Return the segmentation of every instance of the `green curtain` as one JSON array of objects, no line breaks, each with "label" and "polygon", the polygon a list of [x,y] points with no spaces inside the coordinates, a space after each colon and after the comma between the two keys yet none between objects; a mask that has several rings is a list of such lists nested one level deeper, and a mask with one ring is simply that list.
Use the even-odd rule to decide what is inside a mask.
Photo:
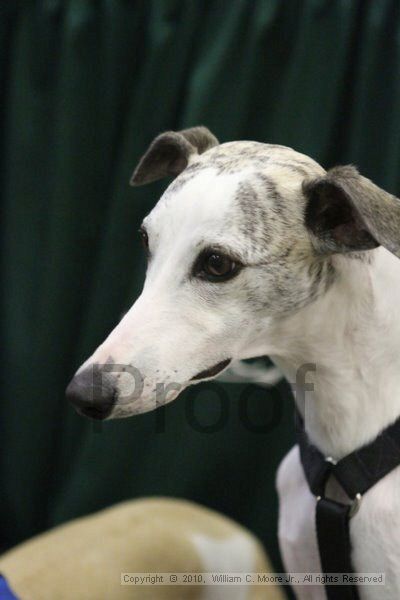
[{"label": "green curtain", "polygon": [[[399,192],[400,126],[400,3],[396,0],[135,0],[52,0],[17,2],[3,0],[0,10],[0,103],[1,288],[0,516],[0,548],[6,548],[53,525],[127,498],[157,494],[190,498],[234,517],[260,536],[280,569],[276,538],[277,502],[274,483],[278,462],[293,443],[292,404],[285,383],[271,391],[226,384],[227,401],[216,396],[213,385],[202,385],[195,400],[187,393],[162,410],[126,420],[95,425],[77,416],[64,400],[64,389],[73,372],[104,338],[141,291],[145,266],[136,230],[165,187],[165,182],[134,190],[127,185],[135,163],[153,137],[161,131],[205,124],[222,140],[251,139],[289,145],[327,165],[351,162],[389,191]],[[264,424],[267,431],[254,431],[243,418],[243,392],[249,397],[247,408],[251,424]],[[207,425],[217,423],[226,407],[230,414],[223,426],[205,431]],[[193,403],[201,431],[187,417]]]}]

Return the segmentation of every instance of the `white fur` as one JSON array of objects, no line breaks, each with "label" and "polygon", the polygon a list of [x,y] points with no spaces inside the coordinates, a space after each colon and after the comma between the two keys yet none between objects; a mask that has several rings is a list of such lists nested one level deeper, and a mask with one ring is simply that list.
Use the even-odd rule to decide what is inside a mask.
[{"label": "white fur", "polygon": [[[248,308],[243,291],[247,284],[256,282],[263,297],[268,298],[268,282],[280,273],[262,271],[254,264],[240,274],[235,283],[214,285],[189,278],[190,267],[204,241],[244,252],[247,248],[239,228],[224,226],[243,175],[251,179],[251,171],[222,174],[208,167],[172,194],[167,191],[145,222],[149,235],[152,256],[142,294],[120,323],[82,368],[111,359],[114,363],[133,364],[145,377],[143,393],[136,399],[127,398],[133,378],[123,373],[119,380],[119,399],[112,413],[113,418],[149,410],[176,397],[195,374],[229,357],[236,360],[269,354],[292,384],[298,368],[305,363],[315,363],[318,369],[307,376],[314,385],[314,393],[307,393],[305,409],[306,428],[311,439],[324,453],[338,459],[374,438],[400,415],[400,317],[400,262],[382,248],[369,252],[370,262],[337,255],[333,259],[336,277],[329,290],[304,307],[283,318],[275,318],[271,312]],[[387,586],[383,588],[360,587],[360,597],[365,600],[378,597],[395,600],[400,596],[400,469],[396,469],[366,494],[359,512],[351,522],[351,536],[354,547],[354,566],[360,572],[386,571]],[[281,512],[279,529],[282,552],[288,570],[297,572],[320,571],[314,528],[315,501],[305,484],[296,448],[290,453],[281,466],[278,477]],[[300,256],[308,251],[307,238],[298,208],[301,185],[300,175],[271,164],[264,170],[271,174],[289,206],[293,206],[293,239],[302,234]],[[324,589],[304,587],[297,590],[298,598],[324,599]],[[167,397],[157,401],[154,393],[157,382],[174,387]],[[280,224],[278,220],[270,249],[271,257],[279,247]],[[279,161],[301,156],[287,149],[277,150]],[[324,171],[305,156],[301,165],[310,163],[313,174]],[[329,493],[338,499],[341,492],[332,485]]]},{"label": "white fur", "polygon": [[275,367],[265,367],[264,363],[260,361],[251,364],[238,360],[233,363],[219,376],[216,379],[223,382],[232,383],[242,383],[251,382],[267,388],[276,385],[282,378],[282,373]]},{"label": "white fur", "polygon": [[[237,534],[225,539],[216,539],[208,536],[197,534],[193,534],[191,540],[202,562],[203,568],[203,572],[228,573],[249,573],[254,572],[256,564],[255,558],[254,545],[251,540],[241,534]],[[204,590],[204,600],[242,600],[246,600],[250,597],[251,591],[248,586],[208,586]]]},{"label": "white fur", "polygon": [[[110,360],[121,365],[132,364],[144,377],[143,390],[139,398],[135,397],[135,381],[130,373],[119,374],[119,401],[112,413],[112,418],[145,412],[174,399],[188,385],[194,384],[189,380],[197,373],[214,365],[228,357],[238,360],[264,354],[257,349],[263,345],[258,317],[252,319],[243,309],[243,304],[228,297],[221,303],[218,294],[224,293],[204,282],[188,280],[188,274],[202,241],[208,245],[218,244],[236,251],[240,239],[234,227],[226,231],[225,220],[231,208],[232,200],[245,173],[219,175],[212,169],[208,169],[199,176],[190,181],[179,191],[173,195],[166,193],[144,222],[149,235],[152,258],[149,264],[142,294],[107,338],[81,367],[80,372],[95,363],[103,364]],[[171,388],[163,402],[157,401],[155,390],[158,383]],[[284,180],[287,194],[293,185],[289,177]],[[265,326],[270,320],[265,316]]]},{"label": "white fur", "polygon": [[[287,349],[281,348],[277,360],[282,367],[284,363],[290,380],[296,365],[306,362],[316,362],[317,370],[312,378],[316,391],[307,398],[306,421],[308,434],[316,445],[326,454],[338,459],[374,438],[400,414],[400,374],[398,352],[400,345],[400,321],[397,313],[400,302],[400,262],[385,250],[381,248],[374,252],[375,258],[372,264],[364,264],[362,270],[356,261],[342,259],[342,278],[326,297],[320,299],[313,310],[306,309],[291,322]],[[361,586],[358,591],[362,600],[384,599],[394,600],[400,597],[400,469],[396,469],[375,485],[363,498],[361,507],[350,523],[354,568],[359,572],[386,572],[386,585],[382,587]],[[296,446],[281,463],[277,479],[280,507],[279,534],[281,548],[286,568],[294,572],[320,571],[315,531],[315,499],[311,495],[303,474]],[[322,600],[326,597],[323,588],[298,587],[295,592],[300,600]],[[339,500],[344,498],[332,481],[328,494]]]},{"label": "white fur", "polygon": [[[82,366],[81,370],[94,363],[106,363],[110,356],[117,364],[132,364],[145,375],[144,390],[139,399],[131,402],[130,397],[134,388],[132,376],[123,374],[120,379],[121,396],[126,396],[127,401],[121,403],[124,409],[132,414],[154,409],[156,405],[155,386],[159,381],[165,385],[175,384],[177,389],[168,395],[168,401],[173,400],[195,374],[219,362],[228,356],[239,353],[240,339],[232,349],[232,332],[242,325],[243,317],[238,308],[227,319],[222,310],[209,311],[209,302],[204,296],[201,282],[195,285],[197,294],[193,294],[193,284],[187,282],[187,275],[194,257],[193,245],[205,238],[209,239],[214,221],[223,222],[224,215],[228,210],[232,195],[238,184],[239,176],[218,176],[212,172],[207,172],[198,180],[189,181],[181,191],[173,196],[165,195],[145,221],[150,240],[150,249],[154,258],[150,261],[142,294],[105,341]],[[234,235],[225,236],[224,243],[235,247]],[[221,234],[215,231],[213,241],[221,243]]]}]

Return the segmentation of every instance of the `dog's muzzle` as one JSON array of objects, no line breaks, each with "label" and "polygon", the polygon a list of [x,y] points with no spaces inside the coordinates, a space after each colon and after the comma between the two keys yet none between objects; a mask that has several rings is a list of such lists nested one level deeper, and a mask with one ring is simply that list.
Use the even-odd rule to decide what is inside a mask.
[{"label": "dog's muzzle", "polygon": [[80,415],[94,419],[101,420],[106,419],[111,413],[116,401],[117,393],[115,383],[115,377],[112,373],[106,372],[97,366],[93,366],[83,370],[75,375],[69,384],[66,390],[66,396],[76,410]]},{"label": "dog's muzzle", "polygon": [[196,375],[191,378],[191,381],[194,381],[214,377],[227,367],[230,363],[232,359],[228,358],[207,369],[200,372]]}]

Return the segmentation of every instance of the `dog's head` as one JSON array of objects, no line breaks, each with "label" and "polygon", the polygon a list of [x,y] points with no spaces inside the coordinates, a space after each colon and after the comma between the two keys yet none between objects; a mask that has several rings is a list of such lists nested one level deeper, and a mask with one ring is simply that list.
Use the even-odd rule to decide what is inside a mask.
[{"label": "dog's head", "polygon": [[176,177],[141,226],[141,233],[148,266],[143,292],[115,329],[79,370],[68,387],[67,394],[81,413],[96,418],[123,417],[147,411],[172,400],[187,386],[216,376],[232,361],[272,353],[286,319],[323,295],[336,277],[332,256],[338,253],[358,253],[381,244],[398,253],[399,202],[363,177],[352,167],[339,167],[327,172],[312,159],[287,147],[246,141],[220,144],[206,128],[198,127],[180,132],[167,132],[154,139],[132,176],[131,185],[141,185],[169,175]]}]

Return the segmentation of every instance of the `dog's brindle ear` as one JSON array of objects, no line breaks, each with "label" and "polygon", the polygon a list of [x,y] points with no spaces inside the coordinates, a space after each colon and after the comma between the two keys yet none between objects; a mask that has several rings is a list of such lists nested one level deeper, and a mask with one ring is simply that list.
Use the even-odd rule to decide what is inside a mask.
[{"label": "dog's brindle ear", "polygon": [[217,138],[205,127],[199,126],[180,131],[180,132],[169,131],[161,134],[154,139],[147,151],[143,156],[135,170],[130,181],[131,185],[136,186],[146,184],[157,180],[167,176],[175,176],[182,172],[187,166],[192,155],[202,154],[207,150],[219,144]]},{"label": "dog's brindle ear", "polygon": [[305,223],[310,232],[315,249],[321,254],[340,253],[368,250],[382,245],[400,258],[400,200],[381,189],[368,179],[360,175],[354,166],[344,166],[331,169],[326,175],[303,184],[303,190],[307,198],[305,217]]}]

